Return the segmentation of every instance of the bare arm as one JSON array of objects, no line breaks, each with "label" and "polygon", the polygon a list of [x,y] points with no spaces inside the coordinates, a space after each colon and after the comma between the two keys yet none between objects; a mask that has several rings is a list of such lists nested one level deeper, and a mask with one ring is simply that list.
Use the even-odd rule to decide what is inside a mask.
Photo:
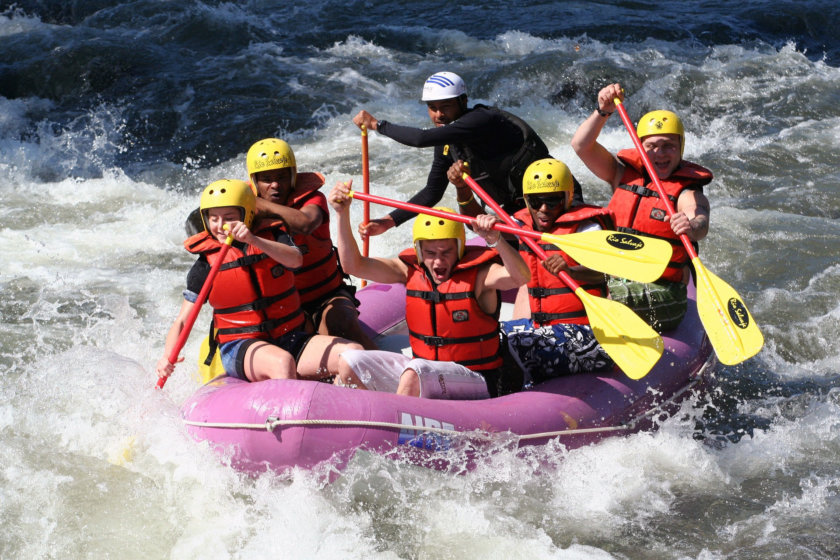
[{"label": "bare arm", "polygon": [[472,224],[475,232],[489,244],[496,244],[495,247],[502,259],[503,265],[495,263],[490,266],[484,279],[476,288],[477,295],[485,289],[496,290],[504,290],[516,288],[528,282],[531,277],[529,268],[521,256],[518,250],[514,248],[501,237],[501,232],[492,229],[492,225],[500,221],[496,216],[484,214],[476,217]]},{"label": "bare arm", "polygon": [[447,172],[447,178],[456,188],[456,197],[458,204],[459,213],[465,215],[475,217],[485,212],[476,199],[472,191],[463,178],[463,174],[470,171],[468,167],[462,160],[458,160],[450,166]]},{"label": "bare arm", "polygon": [[[582,123],[573,136],[571,144],[575,152],[587,167],[599,178],[609,183],[614,190],[623,173],[623,166],[620,161],[596,140],[599,136],[611,113],[615,111],[614,99],[617,97],[623,101],[624,97],[620,84],[616,83],[605,87],[598,93],[598,108]],[[601,115],[598,110],[602,111],[606,116]]]},{"label": "bare arm", "polygon": [[246,225],[241,222],[232,222],[230,232],[236,240],[249,244],[259,249],[275,261],[288,268],[299,268],[303,263],[303,256],[298,248],[282,243],[253,235]]},{"label": "bare arm", "polygon": [[[181,307],[166,336],[163,356],[159,359],[156,365],[156,371],[159,377],[168,377],[174,371],[175,365],[169,362],[169,357],[185,325],[187,318],[195,303],[184,300]],[[176,361],[184,361],[182,357]]]},{"label": "bare arm", "polygon": [[257,200],[257,207],[258,213],[271,215],[279,217],[286,224],[290,231],[294,233],[307,235],[311,233],[323,223],[323,216],[322,211],[317,205],[311,204],[305,206],[300,210],[266,200],[258,197]]},{"label": "bare arm", "polygon": [[543,266],[553,275],[558,276],[561,271],[568,273],[571,278],[580,284],[602,284],[605,280],[604,274],[579,265],[569,266],[560,254],[553,254],[543,262]]},{"label": "bare arm", "polygon": [[671,218],[671,228],[678,235],[685,233],[694,241],[701,241],[709,232],[710,204],[706,196],[699,191],[686,189],[679,196],[675,213]]},{"label": "bare arm", "polygon": [[406,283],[408,275],[408,266],[398,259],[387,259],[363,257],[353,236],[349,213],[352,200],[348,195],[353,181],[337,183],[328,196],[328,201],[336,212],[337,236],[337,246],[339,257],[343,270],[347,273],[360,278],[382,283]]}]

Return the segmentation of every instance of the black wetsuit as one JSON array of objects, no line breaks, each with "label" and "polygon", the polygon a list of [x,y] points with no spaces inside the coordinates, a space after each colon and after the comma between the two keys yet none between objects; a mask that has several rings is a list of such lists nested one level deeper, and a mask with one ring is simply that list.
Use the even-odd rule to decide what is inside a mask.
[{"label": "black wetsuit", "polygon": [[[522,197],[522,176],[527,166],[535,160],[551,157],[545,144],[527,123],[515,116],[497,108],[477,105],[446,126],[423,129],[397,125],[380,119],[377,128],[378,132],[403,144],[414,147],[434,147],[434,157],[425,187],[410,199],[411,203],[431,207],[440,201],[448,184],[447,171],[457,159],[469,162],[472,177],[511,215],[525,206]],[[394,210],[389,214],[398,226],[416,214],[403,210]],[[575,180],[575,204],[582,204],[583,200],[579,183]]]}]

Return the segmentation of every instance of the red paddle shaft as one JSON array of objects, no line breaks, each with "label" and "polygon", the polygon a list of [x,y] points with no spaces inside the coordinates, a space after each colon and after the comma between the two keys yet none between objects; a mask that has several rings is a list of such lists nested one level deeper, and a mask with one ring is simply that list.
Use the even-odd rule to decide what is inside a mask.
[{"label": "red paddle shaft", "polygon": [[[363,125],[361,130],[362,140],[362,161],[363,183],[363,191],[365,194],[369,193],[369,163],[368,140],[367,128]],[[366,202],[363,208],[363,223],[367,225],[370,221],[370,205]],[[366,236],[363,241],[363,254],[366,258],[369,254],[369,236]]]},{"label": "red paddle shaft", "polygon": [[[424,214],[469,224],[472,222],[473,218],[464,215],[448,212],[406,202],[399,201],[379,196],[352,191],[352,197],[366,202],[370,202],[401,209],[420,214]],[[497,223],[493,226],[496,230],[530,238],[541,239],[542,235],[538,232],[508,225],[500,223]]]},{"label": "red paddle shaft", "polygon": [[[463,173],[463,178],[474,193],[478,195],[499,217],[509,225],[515,226],[515,222],[511,216],[505,212],[497,202],[471,177],[467,173]],[[537,255],[540,259],[545,260],[547,255],[540,245],[533,239],[526,237],[522,239]],[[566,271],[560,271],[558,276],[568,287],[574,291],[578,290],[580,286]]]},{"label": "red paddle shaft", "polygon": [[[229,235],[228,236],[220,251],[218,258],[211,268],[195,303],[189,313],[177,340],[168,358],[169,363],[173,365],[177,362],[179,355],[189,336],[192,328],[213,284],[213,281],[219,270],[233,240],[233,236]],[[159,389],[163,388],[169,376],[164,377],[159,377],[156,387]]]}]

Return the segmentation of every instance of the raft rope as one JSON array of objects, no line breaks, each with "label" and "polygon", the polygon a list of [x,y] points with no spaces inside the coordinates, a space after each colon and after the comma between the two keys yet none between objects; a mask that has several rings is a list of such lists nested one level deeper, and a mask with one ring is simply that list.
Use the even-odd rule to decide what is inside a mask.
[{"label": "raft rope", "polygon": [[509,434],[519,440],[528,440],[596,433],[606,433],[632,430],[639,422],[657,414],[666,406],[673,403],[686,392],[693,388],[699,381],[703,373],[713,361],[706,363],[692,381],[669,398],[653,408],[635,417],[628,422],[615,426],[563,430],[520,435],[509,432],[495,432],[463,431],[432,427],[424,427],[407,424],[377,421],[310,419],[298,419],[284,420],[269,416],[264,423],[242,423],[208,422],[184,420],[185,424],[203,428],[244,429],[265,430],[272,433],[277,427],[296,426],[344,426],[409,430],[421,433],[436,433],[455,436],[468,435],[485,439],[494,439],[503,434]]}]

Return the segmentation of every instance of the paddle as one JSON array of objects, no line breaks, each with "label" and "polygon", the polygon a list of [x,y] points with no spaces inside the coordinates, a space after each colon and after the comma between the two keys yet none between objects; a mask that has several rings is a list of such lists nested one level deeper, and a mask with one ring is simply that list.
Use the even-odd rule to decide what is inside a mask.
[{"label": "paddle", "polygon": [[[558,276],[580,299],[586,311],[594,335],[603,348],[630,379],[639,379],[645,376],[661,357],[664,347],[661,337],[637,315],[623,304],[589,294],[566,271],[561,271]],[[509,225],[514,226],[516,221],[465,172],[463,178],[475,194]],[[547,255],[540,245],[530,237],[521,238],[535,253],[539,258],[545,260]]]},{"label": "paddle", "polygon": [[[224,244],[222,246],[216,261],[211,268],[196,301],[187,317],[183,328],[168,358],[169,363],[173,365],[177,363],[179,355],[188,338],[192,328],[212,286],[213,282],[234,239],[232,234],[228,234]],[[159,389],[163,388],[169,376],[165,377],[159,377],[156,387]],[[227,225],[224,225],[225,230],[229,229]]]},{"label": "paddle", "polygon": [[[365,194],[369,193],[369,162],[367,126],[361,125],[362,149],[362,161],[363,183],[363,191]],[[368,224],[370,221],[370,205],[366,200],[363,206],[363,224]],[[365,236],[363,240],[363,246],[362,253],[364,257],[369,257],[369,236]],[[360,282],[362,287],[366,286],[367,282],[364,279]]]},{"label": "paddle", "polygon": [[[680,239],[688,254],[695,269],[697,281],[697,305],[700,318],[719,360],[726,365],[735,365],[742,362],[758,353],[764,344],[763,336],[740,296],[732,287],[704,267],[687,234],[680,234]],[[640,156],[670,217],[676,212],[645,151],[622,102],[617,97],[614,102]]]},{"label": "paddle", "polygon": [[[558,236],[498,223],[493,227],[500,231],[533,238],[556,245],[565,251],[574,259],[589,268],[612,275],[619,275],[641,282],[652,282],[660,277],[670,259],[672,250],[670,244],[663,240],[647,239],[627,234],[601,230]],[[372,202],[413,212],[436,216],[469,224],[473,218],[369,194],[351,191],[350,196],[366,202]]]},{"label": "paddle", "polygon": [[209,365],[205,362],[210,350],[211,334],[204,337],[200,346],[198,360],[199,375],[201,383],[204,384],[213,379],[225,373],[221,360],[220,353],[216,347]]}]

